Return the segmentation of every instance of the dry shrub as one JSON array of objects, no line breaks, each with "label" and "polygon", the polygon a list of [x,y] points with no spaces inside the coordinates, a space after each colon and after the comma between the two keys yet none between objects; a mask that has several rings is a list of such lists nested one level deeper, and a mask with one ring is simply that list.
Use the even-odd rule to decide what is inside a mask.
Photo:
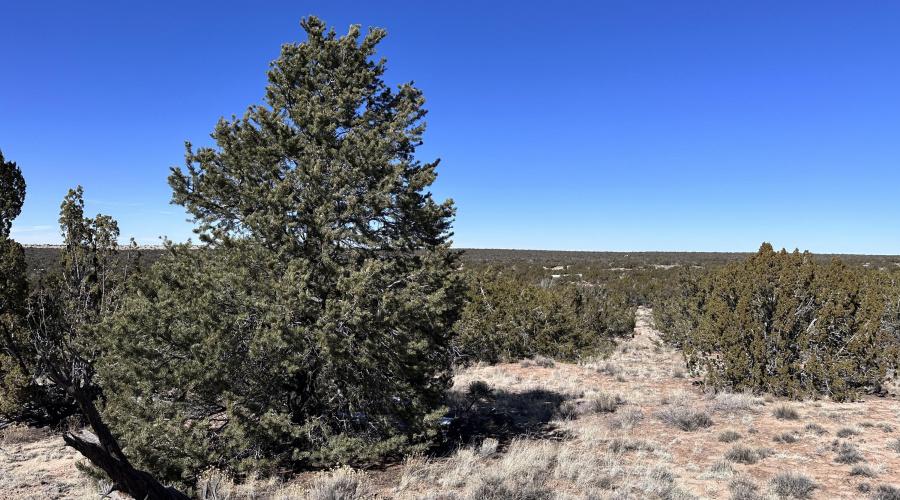
[{"label": "dry shrub", "polygon": [[610,441],[608,447],[609,451],[613,453],[619,453],[631,451],[644,451],[651,452],[657,448],[654,443],[643,439],[635,439],[617,438]]},{"label": "dry shrub", "polygon": [[0,441],[1,445],[28,444],[39,441],[48,437],[49,433],[47,429],[31,427],[23,424],[13,424],[0,431]]},{"label": "dry shrub", "polygon": [[796,409],[792,406],[787,404],[780,404],[773,409],[773,414],[777,419],[786,420],[796,420],[800,418],[799,414]]},{"label": "dry shrub", "polygon": [[617,376],[623,373],[623,368],[619,365],[607,362],[595,371],[611,376]]},{"label": "dry shrub", "polygon": [[615,412],[619,405],[623,404],[625,402],[617,395],[610,395],[605,393],[601,393],[589,399],[588,408],[595,413],[608,413]]},{"label": "dry shrub", "polygon": [[355,470],[349,467],[341,467],[330,472],[320,473],[314,481],[309,493],[309,500],[354,500],[366,498],[372,491],[367,478],[364,472]]},{"label": "dry shrub", "polygon": [[887,447],[891,450],[898,454],[900,454],[900,438],[896,438],[898,439],[891,439],[887,441]]},{"label": "dry shrub", "polygon": [[765,458],[771,455],[772,451],[768,448],[760,447],[756,448],[740,444],[734,446],[726,452],[724,456],[726,460],[733,462],[752,465]]},{"label": "dry shrub", "polygon": [[742,435],[736,431],[732,430],[725,430],[718,435],[718,441],[728,443],[736,441],[742,438]]},{"label": "dry shrub", "polygon": [[497,439],[488,437],[484,439],[480,445],[478,450],[478,454],[483,457],[487,457],[491,456],[496,453],[499,443]]},{"label": "dry shrub", "polygon": [[675,476],[664,464],[658,464],[648,470],[640,476],[638,483],[638,487],[651,498],[660,498],[672,500],[696,500],[696,497],[682,490],[675,485]]},{"label": "dry shrub", "polygon": [[876,488],[871,497],[870,496],[871,500],[900,500],[900,488],[892,485],[884,484],[879,484]]},{"label": "dry shrub", "polygon": [[226,472],[214,467],[210,467],[198,475],[197,488],[200,493],[200,500],[214,500],[231,498],[234,492],[234,482],[232,477]]},{"label": "dry shrub", "polygon": [[553,477],[569,479],[584,487],[602,486],[608,483],[610,479],[602,470],[602,465],[599,458],[593,453],[587,450],[576,448],[572,446],[565,446],[560,448],[556,460],[556,464],[553,470]]},{"label": "dry shrub", "polygon": [[877,472],[873,469],[867,465],[854,465],[851,470],[849,474],[852,476],[859,476],[873,478],[878,476]]},{"label": "dry shrub", "polygon": [[700,428],[704,428],[712,426],[713,422],[709,414],[705,410],[694,408],[698,403],[696,396],[690,393],[682,391],[676,391],[671,394],[662,398],[660,402],[665,406],[657,413],[657,417],[668,424],[673,425],[685,431],[694,431]]},{"label": "dry shrub", "polygon": [[712,464],[708,471],[697,477],[700,479],[728,479],[733,477],[735,471],[730,462],[726,460],[718,460]]},{"label": "dry shrub", "polygon": [[817,423],[808,423],[805,427],[805,431],[818,435],[822,435],[827,433],[826,429],[821,425]]},{"label": "dry shrub", "polygon": [[542,485],[538,485],[528,482],[517,481],[515,477],[496,475],[487,475],[479,478],[469,489],[466,496],[466,500],[551,500],[555,498],[553,490]]},{"label": "dry shrub", "polygon": [[434,470],[434,466],[428,458],[420,454],[413,454],[405,457],[398,487],[399,490],[403,490],[421,482],[424,483],[431,483]]},{"label": "dry shrub", "polygon": [[612,418],[610,422],[610,427],[613,429],[631,429],[637,426],[643,418],[643,412],[636,408],[630,407],[626,407],[616,413],[615,417]]},{"label": "dry shrub", "polygon": [[842,438],[846,438],[855,436],[861,434],[861,432],[859,429],[852,427],[844,427],[839,429],[836,433],[837,437]]},{"label": "dry shrub", "polygon": [[892,425],[891,425],[887,423],[883,422],[875,425],[875,427],[880,429],[881,430],[886,433],[893,433],[895,429]]},{"label": "dry shrub", "polygon": [[474,398],[489,397],[493,392],[493,388],[486,381],[482,380],[474,380],[468,384],[467,391],[468,395]]},{"label": "dry shrub", "polygon": [[777,443],[783,443],[788,444],[797,442],[801,439],[798,435],[793,432],[783,432],[785,433],[778,434],[773,437],[773,440]]},{"label": "dry shrub", "polygon": [[865,461],[865,460],[860,453],[856,445],[850,442],[836,440],[833,444],[833,450],[837,452],[837,456],[835,458],[835,462],[846,464],[854,464]]},{"label": "dry shrub", "polygon": [[713,406],[714,410],[728,414],[742,414],[751,411],[753,407],[762,404],[762,399],[752,394],[752,392],[746,391],[745,392],[735,393],[721,392],[716,394]]},{"label": "dry shrub", "polygon": [[567,400],[561,404],[557,410],[557,419],[568,421],[577,419],[581,410],[577,402],[571,400]]},{"label": "dry shrub", "polygon": [[549,441],[532,441],[521,439],[516,439],[511,442],[507,451],[497,465],[503,476],[532,478],[539,474],[550,470],[557,455],[557,445]]},{"label": "dry shrub", "polygon": [[449,459],[443,464],[444,476],[438,481],[442,486],[449,487],[460,487],[466,484],[470,477],[480,470],[479,457],[477,453],[471,448],[461,448]]},{"label": "dry shrub", "polygon": [[556,366],[554,360],[548,357],[540,355],[536,355],[533,359],[534,364],[540,367],[548,368],[552,368]]},{"label": "dry shrub", "polygon": [[798,499],[804,499],[809,498],[813,490],[820,486],[807,474],[800,472],[786,471],[775,474],[769,481],[769,486],[772,492],[781,498]]},{"label": "dry shrub", "polygon": [[674,406],[670,405],[662,410],[657,415],[661,420],[682,430],[690,432],[702,428],[706,428],[713,425],[713,421],[707,412],[703,410],[680,406]]},{"label": "dry shrub", "polygon": [[732,495],[731,500],[762,500],[758,493],[759,487],[749,478],[742,476],[732,480],[729,484],[729,489]]}]

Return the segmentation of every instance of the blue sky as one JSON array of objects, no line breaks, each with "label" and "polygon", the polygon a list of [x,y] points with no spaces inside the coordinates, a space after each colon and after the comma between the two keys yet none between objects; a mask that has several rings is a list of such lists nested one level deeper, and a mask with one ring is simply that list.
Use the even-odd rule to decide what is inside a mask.
[{"label": "blue sky", "polygon": [[192,235],[183,207],[169,204],[168,167],[183,165],[184,141],[209,146],[214,123],[261,101],[268,62],[278,57],[281,43],[305,40],[299,19],[315,13],[343,34],[351,23],[388,29],[378,52],[388,60],[387,81],[393,84],[414,80],[427,97],[428,127],[419,160],[443,159],[432,191],[437,199],[454,198],[457,208],[454,242],[456,247],[588,250],[755,251],[762,242],[821,253],[899,254],[900,172],[900,2],[649,1],[607,2],[207,2],[5,2],[0,11],[0,150],[22,168],[28,187],[25,208],[13,226],[13,237],[23,243],[58,243],[58,207],[68,188],[83,185],[88,214],[105,213],[119,221],[123,238],[154,245],[162,235],[181,242]]}]

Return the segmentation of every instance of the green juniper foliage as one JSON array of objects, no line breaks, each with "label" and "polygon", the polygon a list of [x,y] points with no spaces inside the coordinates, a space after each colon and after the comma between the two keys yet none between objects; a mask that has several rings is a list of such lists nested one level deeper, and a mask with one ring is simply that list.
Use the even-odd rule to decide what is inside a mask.
[{"label": "green juniper foliage", "polygon": [[898,354],[898,339],[884,328],[885,306],[885,289],[876,276],[853,271],[837,258],[826,264],[816,262],[808,252],[775,252],[769,244],[763,244],[758,253],[739,263],[730,264],[716,274],[704,307],[704,314],[684,345],[684,352],[691,369],[705,369],[708,382],[737,389],[748,388],[791,397],[826,395],[838,400],[852,399],[861,388],[877,386],[896,363]]},{"label": "green juniper foliage", "polygon": [[436,177],[436,162],[422,164],[413,157],[425,128],[422,92],[409,82],[394,89],[384,83],[385,61],[372,59],[386,31],[376,28],[361,38],[358,25],[339,37],[315,16],[302,21],[308,41],[282,46],[281,56],[270,65],[264,104],[251,106],[241,119],[221,120],[213,133],[217,148],[187,148],[185,168],[172,168],[173,202],[183,205],[197,221],[199,238],[210,246],[196,250],[176,245],[139,279],[119,314],[104,327],[109,344],[104,379],[110,383],[105,414],[140,463],[170,480],[190,482],[199,470],[213,464],[238,470],[295,464],[345,462],[418,446],[435,433],[450,380],[452,326],[458,316],[464,291],[456,252],[449,251],[453,201],[435,203],[427,189]]},{"label": "green juniper foliage", "polygon": [[610,293],[599,287],[585,287],[573,283],[543,287],[515,277],[504,271],[497,271],[490,267],[470,273],[468,298],[461,317],[455,328],[457,334],[456,343],[464,361],[508,362],[537,355],[549,356],[561,360],[576,360],[609,349],[611,338],[634,331],[634,308],[627,305],[624,293]]},{"label": "green juniper foliage", "polygon": [[35,388],[32,378],[34,354],[31,348],[25,321],[28,286],[25,273],[26,267],[24,249],[20,244],[9,238],[12,220],[19,215],[24,201],[26,185],[20,169],[15,162],[7,162],[0,150],[0,414],[8,417],[20,414],[30,402]]}]

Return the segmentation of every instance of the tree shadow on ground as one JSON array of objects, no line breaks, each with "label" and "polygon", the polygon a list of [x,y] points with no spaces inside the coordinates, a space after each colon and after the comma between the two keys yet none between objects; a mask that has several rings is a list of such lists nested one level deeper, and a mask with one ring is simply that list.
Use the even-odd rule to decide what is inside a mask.
[{"label": "tree shadow on ground", "polygon": [[448,393],[448,403],[450,407],[441,436],[440,448],[448,451],[480,442],[487,438],[497,439],[501,443],[505,443],[517,437],[527,437],[535,439],[548,439],[562,441],[570,438],[566,432],[560,429],[552,423],[561,405],[569,397],[561,393],[544,389],[533,389],[521,392],[512,392],[500,389],[492,389],[484,382],[476,381],[463,391],[459,392],[455,391]]}]

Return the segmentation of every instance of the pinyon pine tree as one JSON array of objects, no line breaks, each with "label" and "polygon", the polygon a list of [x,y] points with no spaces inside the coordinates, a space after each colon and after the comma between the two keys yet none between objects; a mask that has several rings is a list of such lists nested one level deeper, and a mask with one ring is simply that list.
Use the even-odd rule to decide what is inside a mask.
[{"label": "pinyon pine tree", "polygon": [[449,251],[453,201],[436,203],[427,189],[436,178],[435,163],[421,163],[413,156],[425,129],[422,92],[409,83],[391,89],[384,81],[385,61],[372,59],[386,31],[372,28],[361,40],[358,25],[339,37],[315,16],[302,21],[308,41],[282,46],[281,56],[270,65],[264,104],[251,106],[242,118],[222,119],[213,132],[216,148],[187,148],[185,168],[172,168],[173,202],[184,206],[198,224],[197,233],[206,246],[198,251],[171,244],[169,254],[142,276],[114,319],[106,324],[110,360],[103,378],[111,384],[105,413],[139,463],[169,479],[190,483],[200,469],[213,464],[238,470],[298,463],[334,463],[402,450],[428,439],[440,418],[443,394],[450,382],[451,332],[464,292],[455,254]]}]

